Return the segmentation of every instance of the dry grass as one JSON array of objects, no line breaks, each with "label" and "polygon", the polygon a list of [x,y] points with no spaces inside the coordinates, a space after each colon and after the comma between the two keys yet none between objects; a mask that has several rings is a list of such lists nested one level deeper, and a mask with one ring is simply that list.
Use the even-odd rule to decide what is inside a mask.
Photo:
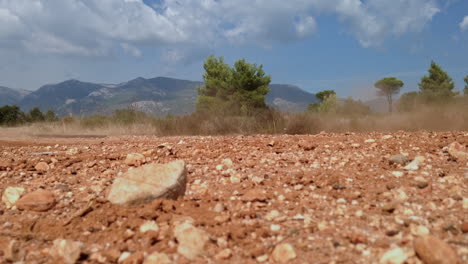
[{"label": "dry grass", "polygon": [[462,100],[453,104],[440,106],[419,106],[417,111],[403,113],[359,115],[346,115],[309,113],[291,114],[281,113],[274,111],[265,111],[249,117],[229,116],[203,116],[195,114],[188,116],[157,119],[144,115],[138,116],[138,118],[121,120],[110,117],[98,116],[81,119],[66,119],[52,123],[38,123],[26,126],[10,128],[1,128],[1,135],[8,137],[48,135],[94,135],[98,136],[107,135],[156,135],[161,136],[184,135],[211,135],[244,134],[314,134],[321,131],[336,132],[367,132],[372,131],[389,132],[401,130],[410,131],[426,130],[433,131],[468,130],[468,101]]}]

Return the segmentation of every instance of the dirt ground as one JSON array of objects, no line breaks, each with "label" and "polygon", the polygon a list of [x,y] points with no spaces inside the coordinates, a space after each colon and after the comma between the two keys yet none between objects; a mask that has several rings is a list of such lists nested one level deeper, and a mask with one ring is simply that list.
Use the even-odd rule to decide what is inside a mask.
[{"label": "dirt ground", "polygon": [[[79,263],[114,263],[123,253],[132,255],[133,263],[141,263],[145,256],[157,251],[165,254],[175,263],[276,263],[272,253],[279,244],[288,244],[295,255],[287,263],[385,263],[384,254],[399,247],[404,263],[422,263],[414,251],[413,239],[429,233],[440,239],[454,251],[460,263],[468,263],[468,162],[455,159],[448,154],[447,146],[455,141],[468,147],[468,131],[440,133],[422,132],[321,134],[302,136],[275,136],[159,137],[141,136],[136,137],[74,138],[0,138],[0,195],[8,187],[23,187],[26,193],[41,189],[53,192],[57,202],[49,211],[39,212],[9,208],[2,202],[0,206],[0,262],[55,263],[50,253],[53,241],[60,238],[82,242],[84,246],[81,252]],[[129,167],[124,161],[129,153],[140,153],[146,157],[146,163],[165,163],[176,160],[183,160],[187,163],[188,181],[185,196],[176,201],[156,200],[151,203],[132,207],[113,205],[107,201],[106,195],[114,179],[127,171]],[[185,218],[194,220],[194,226],[206,232],[210,237],[202,255],[193,260],[188,260],[177,252],[177,242],[173,233],[174,222]],[[410,161],[419,156],[424,158],[415,170],[405,170],[406,165],[389,162],[390,157],[397,154],[407,156]],[[160,228],[158,233],[142,233],[137,230],[147,220],[155,220]],[[50,167],[42,173],[34,167],[42,160]]]}]

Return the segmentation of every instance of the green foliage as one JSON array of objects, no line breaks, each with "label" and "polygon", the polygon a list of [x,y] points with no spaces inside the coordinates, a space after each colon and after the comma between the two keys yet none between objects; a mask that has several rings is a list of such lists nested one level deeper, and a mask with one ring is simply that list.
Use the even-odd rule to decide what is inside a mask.
[{"label": "green foliage", "polygon": [[248,63],[243,59],[236,61],[233,68],[226,64],[222,57],[217,58],[212,55],[206,59],[204,65],[205,73],[203,74],[204,86],[198,88],[198,98],[196,104],[196,108],[197,112],[228,114],[239,114],[252,115],[256,110],[267,108],[265,101],[265,97],[269,90],[268,86],[271,80],[271,76],[265,74],[262,65],[258,66],[255,64]]},{"label": "green foliage", "polygon": [[0,125],[4,125],[9,126],[17,125],[22,123],[25,122],[25,116],[18,106],[14,105],[6,105],[2,107],[0,107]]},{"label": "green foliage", "polygon": [[38,107],[35,107],[29,111],[27,115],[28,118],[30,122],[41,122],[45,121],[45,117],[44,115]]},{"label": "green foliage", "polygon": [[44,116],[45,120],[45,121],[50,122],[54,122],[59,120],[59,119],[55,113],[51,110],[48,110]]},{"label": "green foliage", "polygon": [[378,95],[381,96],[385,96],[387,99],[388,104],[389,108],[389,112],[392,112],[393,100],[393,95],[398,94],[400,90],[404,85],[404,83],[400,80],[394,77],[386,77],[376,82],[374,85],[378,90]]},{"label": "green foliage", "polygon": [[372,112],[371,111],[370,107],[366,105],[362,102],[359,100],[355,100],[350,97],[348,97],[348,98],[344,100],[342,104],[340,104],[338,109],[338,113],[344,116],[352,116],[350,117],[359,116],[363,116],[368,115]]},{"label": "green foliage", "polygon": [[464,93],[465,96],[468,96],[468,74],[464,79],[465,82]]},{"label": "green foliage", "polygon": [[403,112],[407,112],[414,111],[416,108],[416,106],[420,97],[418,92],[410,92],[402,94],[402,95],[398,101],[397,106],[398,111]]},{"label": "green foliage", "polygon": [[326,90],[319,92],[315,95],[318,100],[319,98],[320,102],[324,102],[328,97],[334,95],[336,96],[336,92],[333,90]]},{"label": "green foliage", "polygon": [[140,122],[144,122],[149,119],[149,117],[146,113],[139,111],[138,111],[131,109],[117,109],[119,110],[115,110],[113,115],[112,118],[113,121],[119,124],[125,125],[134,124]]},{"label": "green foliage", "polygon": [[422,77],[419,87],[421,95],[426,102],[442,102],[455,96],[457,94],[451,91],[454,89],[454,83],[452,79],[439,65],[432,61],[429,70],[429,75]]},{"label": "green foliage", "polygon": [[315,103],[309,104],[308,108],[307,109],[308,112],[329,113],[336,113],[337,109],[338,103],[337,97],[335,91],[331,90],[325,90],[317,93],[315,94],[316,98],[320,100],[320,103]]}]

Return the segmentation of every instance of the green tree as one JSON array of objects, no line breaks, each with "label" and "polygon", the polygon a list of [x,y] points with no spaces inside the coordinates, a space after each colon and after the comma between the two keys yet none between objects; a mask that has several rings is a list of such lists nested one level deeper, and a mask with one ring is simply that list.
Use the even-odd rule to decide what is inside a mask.
[{"label": "green tree", "polygon": [[19,124],[25,121],[25,116],[18,106],[14,105],[6,105],[2,107],[0,107],[0,125],[5,125],[10,126]]},{"label": "green tree", "polygon": [[[313,103],[308,105],[307,111],[312,112],[322,112],[322,113],[332,109],[333,107],[330,106],[335,105],[336,105],[336,92],[333,90],[324,90],[315,94],[315,97],[320,101],[317,103]],[[329,100],[326,100],[330,97],[334,97]],[[324,102],[326,105],[328,106],[324,106]]]},{"label": "green tree", "polygon": [[320,100],[320,102],[324,102],[326,98],[327,98],[332,95],[335,95],[336,97],[336,92],[333,90],[323,90],[325,91],[318,92],[315,96],[316,98]]},{"label": "green tree", "polygon": [[468,96],[468,74],[464,79],[465,82],[464,93],[465,96]]},{"label": "green tree", "polygon": [[31,122],[40,122],[45,121],[45,117],[44,115],[38,107],[35,107],[29,111],[28,116]]},{"label": "green tree", "polygon": [[387,100],[390,114],[391,113],[393,109],[393,95],[394,95],[398,94],[400,90],[404,85],[404,83],[400,80],[394,77],[386,77],[376,82],[374,85],[378,90],[378,95],[381,96],[385,96]]},{"label": "green tree", "polygon": [[421,94],[426,101],[431,102],[445,100],[449,99],[455,96],[457,94],[452,91],[455,87],[454,83],[452,79],[439,65],[432,61],[429,70],[428,69],[429,75],[427,76],[423,76],[420,83],[419,82],[419,87]]},{"label": "green tree", "polygon": [[48,110],[44,116],[45,120],[45,121],[49,122],[53,122],[58,120],[58,118],[56,114],[51,110]]},{"label": "green tree", "polygon": [[402,94],[402,95],[398,101],[397,106],[398,111],[402,112],[406,112],[413,111],[418,101],[419,96],[420,97],[418,92],[410,92]]},{"label": "green tree", "polygon": [[205,72],[203,75],[204,85],[198,88],[198,97],[196,105],[197,112],[223,113],[238,114],[250,114],[256,109],[267,108],[265,101],[265,97],[269,90],[268,86],[271,80],[271,76],[264,73],[262,65],[258,66],[255,64],[248,63],[243,59],[236,61],[233,68],[224,62],[223,57],[216,58],[212,55],[205,60],[204,66]]}]

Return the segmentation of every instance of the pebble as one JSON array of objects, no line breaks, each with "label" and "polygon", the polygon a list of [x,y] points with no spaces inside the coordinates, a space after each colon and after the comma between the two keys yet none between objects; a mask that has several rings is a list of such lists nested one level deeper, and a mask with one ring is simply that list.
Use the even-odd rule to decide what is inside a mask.
[{"label": "pebble", "polygon": [[20,187],[7,187],[3,193],[2,197],[2,201],[8,209],[14,206],[14,205],[20,198],[25,191],[25,189]]},{"label": "pebble", "polygon": [[113,204],[124,205],[136,204],[144,202],[149,202],[155,199],[176,199],[185,194],[187,177],[187,172],[185,162],[180,160],[165,164],[158,164],[154,163],[135,168],[130,169],[121,177],[116,179],[112,185],[107,199]]},{"label": "pebble", "polygon": [[425,158],[421,156],[416,156],[414,160],[404,167],[404,169],[410,171],[414,171],[419,170],[419,166],[425,161]]},{"label": "pebble", "polygon": [[35,170],[39,172],[44,172],[48,171],[50,167],[49,166],[46,162],[40,162],[35,165]]},{"label": "pebble", "polygon": [[53,207],[56,203],[55,195],[52,192],[44,190],[38,190],[27,194],[21,197],[15,204],[19,208],[17,209],[32,211],[43,212],[47,211]]},{"label": "pebble", "polygon": [[434,236],[430,235],[424,235],[416,238],[413,243],[414,249],[418,257],[426,264],[437,264],[441,263],[446,264],[457,264],[458,258],[454,250],[445,242]]},{"label": "pebble", "polygon": [[154,252],[152,253],[146,257],[143,263],[144,264],[169,264],[173,263],[170,259],[165,253]]},{"label": "pebble", "polygon": [[146,221],[145,223],[141,225],[139,229],[141,233],[145,233],[149,231],[159,232],[159,228],[158,224],[154,221]]},{"label": "pebble", "polygon": [[225,210],[224,206],[220,203],[218,203],[214,206],[213,211],[214,211],[218,213],[220,213],[224,211]]},{"label": "pebble", "polygon": [[145,162],[145,156],[139,153],[131,153],[127,155],[125,161],[123,162],[129,166],[139,166]]},{"label": "pebble", "polygon": [[389,158],[389,162],[392,164],[406,165],[405,164],[409,161],[407,157],[401,154],[396,154],[398,155],[394,155]]},{"label": "pebble", "polygon": [[468,152],[464,146],[457,142],[452,142],[448,147],[448,153],[455,159],[459,161],[468,161]]},{"label": "pebble", "polygon": [[79,242],[68,240],[61,239],[57,239],[53,241],[53,245],[49,252],[50,255],[65,264],[72,264],[76,263],[80,256],[83,245],[81,242]]},{"label": "pebble", "polygon": [[190,222],[184,221],[176,225],[174,229],[174,235],[178,241],[178,245],[177,252],[185,257],[190,260],[194,260],[199,255],[203,254],[205,245],[209,239],[208,234],[204,231],[200,229],[193,226]]},{"label": "pebble", "polygon": [[219,260],[223,260],[228,259],[232,256],[232,250],[228,248],[221,250],[220,252],[215,255],[215,259]]},{"label": "pebble", "polygon": [[408,256],[401,248],[396,248],[388,251],[381,257],[379,263],[382,264],[401,264],[405,262],[407,260]]},{"label": "pebble", "polygon": [[292,260],[296,258],[296,253],[292,245],[288,243],[283,243],[278,245],[273,249],[272,256],[274,260],[280,263],[287,263]]},{"label": "pebble", "polygon": [[122,252],[117,262],[120,263],[121,263],[126,259],[130,257],[131,253],[129,252]]}]

